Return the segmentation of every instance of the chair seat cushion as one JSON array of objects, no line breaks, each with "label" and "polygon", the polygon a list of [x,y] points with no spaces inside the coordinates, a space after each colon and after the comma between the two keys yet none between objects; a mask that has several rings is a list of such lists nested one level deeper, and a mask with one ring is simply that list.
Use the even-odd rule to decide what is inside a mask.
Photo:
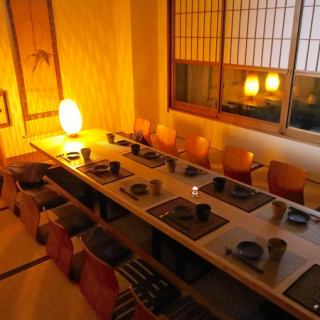
[{"label": "chair seat cushion", "polygon": [[112,266],[115,266],[126,259],[131,255],[131,251],[126,247],[119,241],[105,231],[102,227],[98,226],[91,231],[87,234],[83,236],[83,241],[90,251],[100,259]]},{"label": "chair seat cushion", "polygon": [[42,186],[30,189],[28,189],[28,193],[31,193],[34,198],[35,198],[37,205],[40,211],[44,206],[46,209],[50,209],[65,203],[65,199],[56,192],[50,185],[46,184],[42,185]]},{"label": "chair seat cushion", "polygon": [[80,209],[69,202],[63,205],[56,207],[50,210],[58,217],[57,222],[61,224],[67,231],[69,236],[71,237],[80,233],[84,232],[93,227],[95,223]]},{"label": "chair seat cushion", "polygon": [[132,284],[133,289],[136,293],[149,309],[155,312],[159,311],[162,308],[167,305],[175,299],[180,296],[180,291],[144,261],[140,259],[133,259],[125,265],[118,269],[117,269],[121,274],[128,282]]},{"label": "chair seat cushion", "polygon": [[19,162],[17,163],[11,164],[7,167],[7,171],[15,177],[19,182],[30,183],[34,183],[41,182],[42,179],[44,175],[48,169],[51,165],[46,163],[34,162]]}]

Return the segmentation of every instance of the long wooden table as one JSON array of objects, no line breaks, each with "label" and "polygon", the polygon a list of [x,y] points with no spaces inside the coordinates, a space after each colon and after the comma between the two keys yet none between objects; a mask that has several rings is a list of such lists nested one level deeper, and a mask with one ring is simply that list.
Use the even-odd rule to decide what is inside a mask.
[{"label": "long wooden table", "polygon": [[[315,263],[320,264],[320,246],[261,218],[272,213],[271,202],[249,213],[246,212],[231,205],[201,192],[199,198],[191,198],[191,184],[183,179],[178,179],[165,173],[162,166],[152,169],[129,158],[123,154],[130,152],[130,148],[108,143],[106,137],[107,130],[99,129],[91,129],[80,132],[79,137],[73,138],[63,135],[36,141],[30,144],[36,149],[52,159],[97,190],[129,210],[155,228],[159,230],[191,250],[222,270],[297,317],[305,319],[318,319],[318,316],[286,297],[283,293],[295,280]],[[215,242],[225,235],[230,234],[236,229],[253,234],[260,238],[266,239],[277,237],[284,239],[288,244],[288,251],[301,258],[303,262],[287,277],[274,286],[268,284],[257,277],[254,271],[215,252]],[[171,195],[184,198],[195,203],[209,203],[216,214],[230,221],[216,230],[195,241],[148,213],[148,209],[169,199]],[[103,185],[76,168],[84,164],[82,158],[69,162],[62,157],[56,157],[70,151],[79,151],[83,147],[91,147],[93,161],[99,160],[120,161],[122,167],[134,173],[134,175],[114,182]],[[119,191],[119,186],[130,183],[131,180],[140,179],[148,181],[157,178],[163,182],[163,189],[168,191],[168,198],[160,200],[156,198],[150,202],[136,201]],[[314,215],[320,214],[312,210],[295,204],[294,206]],[[209,172],[214,176],[219,174]],[[286,200],[289,205],[294,205]]]}]

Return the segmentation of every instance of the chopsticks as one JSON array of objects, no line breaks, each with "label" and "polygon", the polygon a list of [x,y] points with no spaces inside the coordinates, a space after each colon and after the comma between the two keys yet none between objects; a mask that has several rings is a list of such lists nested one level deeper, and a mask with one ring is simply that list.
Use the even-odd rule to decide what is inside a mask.
[{"label": "chopsticks", "polygon": [[120,187],[119,190],[123,193],[135,200],[138,201],[138,198],[133,195],[129,192],[123,187]]}]

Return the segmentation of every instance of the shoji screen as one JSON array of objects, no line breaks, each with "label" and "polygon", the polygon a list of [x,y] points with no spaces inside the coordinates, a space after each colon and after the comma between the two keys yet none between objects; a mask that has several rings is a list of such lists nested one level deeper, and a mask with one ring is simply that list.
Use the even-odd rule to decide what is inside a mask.
[{"label": "shoji screen", "polygon": [[220,62],[221,25],[222,13],[222,0],[175,0],[174,9],[174,54],[175,60],[207,62]]},{"label": "shoji screen", "polygon": [[226,0],[225,32],[224,51],[224,63],[248,66],[279,68],[285,69],[288,68],[288,63],[293,23],[295,4],[296,0]]},{"label": "shoji screen", "polygon": [[300,31],[300,35],[298,45],[298,52],[296,64],[296,71],[305,71],[320,72],[320,0],[305,0],[304,2],[302,16]]}]

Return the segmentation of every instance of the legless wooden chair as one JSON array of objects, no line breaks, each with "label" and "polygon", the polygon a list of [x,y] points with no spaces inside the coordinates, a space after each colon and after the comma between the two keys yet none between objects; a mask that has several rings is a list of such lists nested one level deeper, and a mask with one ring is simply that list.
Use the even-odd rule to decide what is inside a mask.
[{"label": "legless wooden chair", "polygon": [[0,172],[3,178],[3,182],[1,195],[2,199],[6,202],[7,205],[14,213],[16,209],[16,200],[18,192],[18,189],[16,184],[16,180],[13,175],[1,167],[0,168]]},{"label": "legless wooden chair", "polygon": [[156,129],[156,139],[157,137],[158,146],[160,150],[165,152],[174,156],[178,156],[178,151],[176,145],[176,130],[173,129],[159,124]]},{"label": "legless wooden chair", "polygon": [[298,203],[300,204],[304,204],[304,187],[307,176],[306,170],[289,164],[278,161],[272,160],[270,163],[268,171],[268,184],[270,193],[272,193],[279,196]]},{"label": "legless wooden chair", "polygon": [[209,169],[211,168],[210,163],[210,161],[208,155],[209,155],[210,141],[203,137],[194,135],[191,135],[187,137],[186,142],[186,150],[187,156],[189,161]]},{"label": "legless wooden chair", "polygon": [[143,135],[143,137],[149,146],[153,146],[152,145],[150,134],[150,130],[151,124],[148,120],[140,118],[136,118],[135,120],[134,127],[134,132],[136,133],[140,131],[142,131]]},{"label": "legless wooden chair", "polygon": [[74,254],[74,248],[73,243],[68,232],[65,227],[58,222],[58,221],[51,218],[49,213],[47,211],[47,215],[49,223],[49,229],[48,240],[46,246],[46,251],[49,256],[56,264],[63,273],[74,282],[79,282],[84,263],[84,255],[82,250]]},{"label": "legless wooden chair", "polygon": [[233,146],[227,146],[224,151],[223,158],[223,170],[225,175],[234,179],[250,185],[252,184],[251,172],[251,168],[253,157],[253,153],[250,152],[244,149]]}]

